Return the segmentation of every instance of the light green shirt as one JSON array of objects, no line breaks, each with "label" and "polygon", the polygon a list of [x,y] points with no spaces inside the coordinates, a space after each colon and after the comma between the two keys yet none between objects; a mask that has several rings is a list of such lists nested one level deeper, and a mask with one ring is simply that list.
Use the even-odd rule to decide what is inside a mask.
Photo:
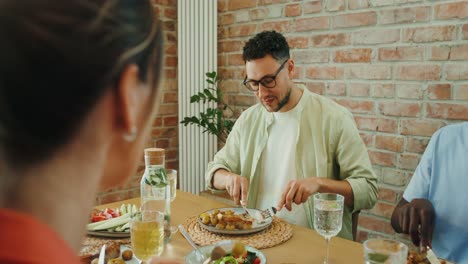
[{"label": "light green shirt", "polygon": [[[323,177],[336,180],[347,180],[352,187],[354,198],[354,208],[345,207],[343,215],[343,227],[338,236],[352,240],[352,213],[364,209],[371,209],[377,201],[377,180],[373,172],[366,148],[357,130],[352,115],[348,110],[329,99],[310,92],[302,86],[297,86],[304,91],[295,116],[299,121],[299,135],[297,140],[296,157],[296,174],[300,177]],[[257,192],[258,184],[256,180],[260,172],[259,164],[268,139],[268,127],[273,123],[273,114],[269,112],[260,104],[256,104],[243,112],[236,122],[224,146],[215,156],[213,161],[208,164],[206,175],[206,180],[208,187],[212,188],[211,181],[214,171],[222,168],[245,177],[249,179],[248,206],[254,207],[257,200]],[[313,229],[313,199],[309,198],[304,205],[308,217],[309,227]]]}]

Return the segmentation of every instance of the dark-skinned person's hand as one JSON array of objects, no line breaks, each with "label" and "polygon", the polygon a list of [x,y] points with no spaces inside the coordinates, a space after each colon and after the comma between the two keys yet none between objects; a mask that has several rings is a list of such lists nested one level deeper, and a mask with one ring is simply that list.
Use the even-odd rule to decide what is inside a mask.
[{"label": "dark-skinned person's hand", "polygon": [[406,200],[402,199],[395,209],[391,220],[393,228],[400,233],[409,234],[414,245],[422,248],[431,247],[432,236],[434,225],[435,212],[432,203],[426,199],[415,199],[408,203]]}]

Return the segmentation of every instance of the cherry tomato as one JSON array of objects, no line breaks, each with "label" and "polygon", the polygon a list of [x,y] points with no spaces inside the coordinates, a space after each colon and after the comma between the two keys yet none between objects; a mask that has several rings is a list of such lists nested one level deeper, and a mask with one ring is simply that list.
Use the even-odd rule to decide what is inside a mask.
[{"label": "cherry tomato", "polygon": [[112,209],[106,208],[104,211],[104,213],[108,215],[108,218],[110,215],[110,218],[114,218],[119,216],[119,213],[116,211]]},{"label": "cherry tomato", "polygon": [[91,222],[97,222],[102,221],[107,219],[105,216],[101,215],[93,215],[91,219]]},{"label": "cherry tomato", "polygon": [[112,217],[115,218],[120,216],[120,214],[119,213],[114,211],[114,212],[111,213]]},{"label": "cherry tomato", "polygon": [[258,257],[254,260],[253,264],[260,264],[260,258]]}]

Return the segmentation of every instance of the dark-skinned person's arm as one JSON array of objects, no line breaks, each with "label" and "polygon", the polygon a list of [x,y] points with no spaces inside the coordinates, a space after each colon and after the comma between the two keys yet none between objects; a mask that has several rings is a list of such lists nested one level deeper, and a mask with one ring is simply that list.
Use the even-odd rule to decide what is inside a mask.
[{"label": "dark-skinned person's arm", "polygon": [[426,199],[413,199],[410,203],[403,198],[402,198],[393,212],[391,219],[391,224],[394,230],[398,233],[402,233],[410,235],[412,241],[415,246],[423,248],[427,246],[432,247],[432,236],[434,225],[435,212],[432,203]]},{"label": "dark-skinned person's arm", "polygon": [[429,191],[431,179],[433,177],[432,172],[433,152],[438,140],[439,130],[432,137],[403,195],[403,196],[394,210],[391,219],[392,226],[396,232],[410,235],[412,241],[417,247],[425,248],[432,245],[432,235],[434,227],[435,211],[432,204],[429,200]]}]

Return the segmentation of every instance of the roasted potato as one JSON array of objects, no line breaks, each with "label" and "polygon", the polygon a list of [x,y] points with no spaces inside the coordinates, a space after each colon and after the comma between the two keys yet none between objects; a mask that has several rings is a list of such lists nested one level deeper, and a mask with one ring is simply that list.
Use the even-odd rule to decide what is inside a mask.
[{"label": "roasted potato", "polygon": [[232,253],[236,258],[240,256],[242,256],[246,253],[246,249],[245,244],[244,244],[240,242],[235,242],[234,247],[233,245]]},{"label": "roasted potato", "polygon": [[210,216],[209,215],[205,215],[201,217],[202,223],[206,225],[210,224],[211,222]]},{"label": "roasted potato", "polygon": [[242,230],[251,229],[253,224],[253,219],[241,214],[237,214],[231,210],[221,211],[217,209],[209,213],[203,213],[199,215],[200,220],[203,224],[218,228],[219,229],[224,229],[233,230],[237,229]]},{"label": "roasted potato", "polygon": [[126,250],[122,252],[122,259],[125,261],[131,260],[133,257],[133,252],[130,250]]},{"label": "roasted potato", "polygon": [[216,226],[218,222],[218,218],[217,217],[212,215],[210,218],[210,221],[212,226]]}]

